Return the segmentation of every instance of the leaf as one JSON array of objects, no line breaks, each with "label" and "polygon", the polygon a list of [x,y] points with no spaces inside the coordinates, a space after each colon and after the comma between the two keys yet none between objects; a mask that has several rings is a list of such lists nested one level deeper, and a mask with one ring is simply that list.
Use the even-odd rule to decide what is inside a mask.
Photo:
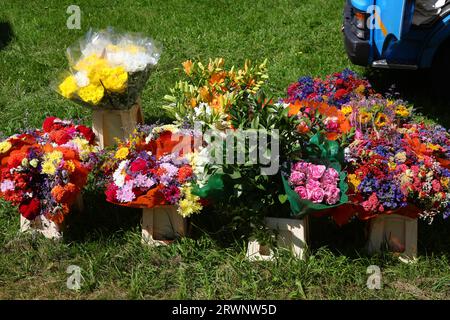
[{"label": "leaf", "polygon": [[284,204],[288,199],[288,198],[287,194],[280,194],[279,193],[278,198],[281,204]]}]

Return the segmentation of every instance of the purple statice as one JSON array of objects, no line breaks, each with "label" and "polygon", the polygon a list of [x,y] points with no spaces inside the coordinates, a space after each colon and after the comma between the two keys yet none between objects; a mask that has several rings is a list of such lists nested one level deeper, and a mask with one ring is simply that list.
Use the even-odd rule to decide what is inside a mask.
[{"label": "purple statice", "polygon": [[129,202],[133,201],[136,197],[132,189],[133,189],[133,182],[131,181],[127,181],[124,186],[118,189],[116,193],[116,197],[119,202]]},{"label": "purple statice", "polygon": [[139,188],[143,188],[148,189],[155,185],[156,183],[155,179],[154,179],[151,177],[138,173],[134,179],[134,187]]},{"label": "purple statice", "polygon": [[0,185],[0,191],[3,193],[9,191],[16,189],[15,188],[14,182],[11,180],[3,180]]},{"label": "purple statice", "polygon": [[443,214],[443,218],[446,219],[450,217],[450,207],[447,207],[445,212]]}]

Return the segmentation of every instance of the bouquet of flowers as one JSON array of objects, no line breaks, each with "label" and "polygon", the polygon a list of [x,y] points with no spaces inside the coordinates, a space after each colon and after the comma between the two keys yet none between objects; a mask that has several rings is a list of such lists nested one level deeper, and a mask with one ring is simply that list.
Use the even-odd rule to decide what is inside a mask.
[{"label": "bouquet of flowers", "polygon": [[404,214],[426,217],[431,220],[438,214],[443,214],[444,219],[450,215],[450,192],[449,185],[450,171],[440,163],[432,154],[433,150],[429,150],[427,145],[418,146],[412,141],[407,131],[400,130],[395,136],[378,138],[375,134],[366,138],[358,139],[350,145],[347,160],[349,164],[349,183],[354,194],[353,198],[360,203],[363,210],[361,214],[365,218],[381,213],[401,209],[411,205],[421,210],[403,210]]},{"label": "bouquet of flowers", "polygon": [[109,154],[107,159],[102,168],[107,179],[106,184],[106,195],[107,201],[125,206],[141,208],[149,208],[162,205],[178,205],[178,213],[184,217],[200,212],[202,208],[200,198],[192,193],[192,186],[195,181],[195,175],[193,171],[192,157],[193,149],[192,145],[194,136],[192,130],[178,129],[170,124],[162,127],[140,126],[128,140],[119,142],[118,149]]},{"label": "bouquet of flowers", "polygon": [[96,109],[127,109],[135,103],[149,77],[151,68],[157,64],[160,56],[160,50],[151,39],[143,37],[137,34],[117,34],[111,29],[104,31],[95,32],[91,30],[78,44],[68,48],[67,52],[70,68],[70,73],[65,75],[57,85],[57,91],[63,96],[81,104]]},{"label": "bouquet of flowers", "polygon": [[294,103],[288,105],[289,111],[288,115],[296,117],[300,123],[297,127],[297,131],[302,134],[307,135],[311,137],[317,134],[321,134],[328,140],[333,141],[337,140],[345,144],[352,138],[354,131],[351,125],[349,116],[348,109],[339,109],[326,103],[313,102],[309,101],[297,101]]},{"label": "bouquet of flowers", "polygon": [[302,200],[308,200],[316,204],[325,203],[329,205],[333,205],[339,202],[341,192],[339,188],[339,184],[340,175],[338,171],[332,167],[328,168],[323,165],[317,165],[303,161],[299,161],[292,166],[292,170],[289,177],[289,184],[299,196]]},{"label": "bouquet of flowers", "polygon": [[65,121],[52,117],[44,121],[42,130],[34,130],[12,136],[0,143],[0,197],[19,207],[19,211],[23,217],[32,220],[41,215],[58,224],[63,222],[76,198],[86,184],[88,175],[95,165],[97,148],[94,143],[95,137],[91,129],[81,125],[76,125],[69,121]]},{"label": "bouquet of flowers", "polygon": [[347,69],[342,72],[327,76],[325,80],[318,78],[306,77],[302,77],[296,82],[290,85],[287,90],[288,97],[284,100],[289,103],[295,103],[295,101],[309,101],[324,102],[339,107],[347,103],[356,97],[361,96],[366,96],[374,93],[369,82],[367,80],[359,78],[355,73]]},{"label": "bouquet of flowers", "polygon": [[236,69],[234,66],[229,69],[224,68],[225,59],[219,58],[214,60],[210,60],[206,66],[199,62],[195,63],[190,60],[185,61],[182,65],[187,79],[176,83],[175,87],[171,89],[171,94],[164,97],[169,103],[165,108],[172,117],[179,123],[187,123],[191,125],[198,121],[203,124],[212,125],[220,129],[230,128],[228,111],[233,106],[238,105],[249,96],[255,96],[268,77],[266,65],[266,61],[260,65],[254,66],[248,61],[245,62],[243,69]]}]

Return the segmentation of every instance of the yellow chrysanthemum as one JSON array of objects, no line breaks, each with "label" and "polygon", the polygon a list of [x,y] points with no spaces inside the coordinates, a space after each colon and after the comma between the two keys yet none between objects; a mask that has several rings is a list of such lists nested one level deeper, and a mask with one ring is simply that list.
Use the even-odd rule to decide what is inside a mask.
[{"label": "yellow chrysanthemum", "polygon": [[55,175],[56,171],[56,165],[51,161],[45,161],[42,165],[42,170],[40,171],[44,174],[53,175]]},{"label": "yellow chrysanthemum", "polygon": [[122,92],[126,89],[127,85],[128,78],[128,74],[124,68],[119,66],[120,67],[110,68],[109,67],[102,69],[101,76],[101,80],[105,88],[109,91],[114,92],[118,92],[118,93]]},{"label": "yellow chrysanthemum", "polygon": [[44,155],[44,161],[49,161],[54,163],[57,164],[60,162],[63,156],[62,152],[58,151],[55,150],[55,151],[50,152]]},{"label": "yellow chrysanthemum", "polygon": [[70,160],[66,162],[65,163],[65,167],[67,171],[71,173],[74,172],[76,167],[74,163],[72,163],[74,162]]},{"label": "yellow chrysanthemum", "polygon": [[129,149],[125,147],[119,148],[116,152],[114,157],[117,159],[122,160],[126,159],[129,153]]},{"label": "yellow chrysanthemum", "polygon": [[178,212],[181,216],[186,217],[190,216],[193,214],[200,212],[202,210],[202,206],[200,203],[200,197],[197,196],[192,194],[191,190],[192,190],[190,185],[185,185],[184,187],[183,185],[181,192],[183,196],[183,198],[179,201],[179,205]]},{"label": "yellow chrysanthemum", "polygon": [[93,70],[96,69],[101,69],[107,66],[108,65],[106,59],[102,58],[95,54],[93,54],[79,61],[78,62],[74,67],[75,70],[80,71],[85,71],[88,73]]},{"label": "yellow chrysanthemum", "polygon": [[76,145],[79,153],[80,159],[84,161],[85,160],[88,158],[89,154],[90,154],[96,150],[96,147],[90,144],[86,139],[78,137],[77,137],[70,141]]},{"label": "yellow chrysanthemum", "polygon": [[345,116],[350,115],[353,111],[352,107],[350,106],[343,106],[341,110],[341,111],[344,115]]},{"label": "yellow chrysanthemum", "polygon": [[357,178],[356,174],[349,174],[348,177],[348,181],[349,183],[353,188],[355,190],[357,189],[361,182],[362,181]]},{"label": "yellow chrysanthemum", "polygon": [[87,86],[80,89],[78,92],[79,97],[84,101],[95,105],[99,103],[103,97],[104,95],[104,89],[101,85],[97,85],[97,84],[92,83]]},{"label": "yellow chrysanthemum", "polygon": [[63,82],[58,86],[60,94],[66,98],[70,99],[78,89],[78,87],[75,79],[74,76],[70,75],[71,76],[66,77]]},{"label": "yellow chrysanthemum", "polygon": [[400,105],[396,108],[395,113],[396,115],[403,118],[408,117],[410,114],[410,112],[408,108],[407,109],[404,105]]},{"label": "yellow chrysanthemum", "polygon": [[6,153],[7,152],[11,149],[12,145],[9,141],[4,141],[0,143],[0,154]]}]

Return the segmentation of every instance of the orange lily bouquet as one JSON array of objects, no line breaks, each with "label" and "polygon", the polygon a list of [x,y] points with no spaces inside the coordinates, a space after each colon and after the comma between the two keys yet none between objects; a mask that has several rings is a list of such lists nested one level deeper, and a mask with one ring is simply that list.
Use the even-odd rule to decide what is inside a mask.
[{"label": "orange lily bouquet", "polygon": [[44,121],[42,130],[34,130],[19,134],[13,135],[0,143],[0,197],[19,207],[19,211],[24,218],[32,220],[41,215],[58,224],[62,223],[69,212],[72,205],[86,184],[88,175],[97,162],[97,148],[94,142],[95,138],[94,134],[90,128],[80,125],[76,125],[69,121],[65,121],[52,117]]},{"label": "orange lily bouquet", "polygon": [[176,82],[175,87],[170,90],[170,95],[165,95],[165,100],[170,103],[164,107],[171,117],[175,119],[179,123],[187,123],[191,125],[196,122],[212,126],[221,129],[230,128],[229,116],[228,112],[231,107],[239,105],[242,100],[249,96],[255,96],[265,82],[268,78],[266,61],[259,65],[252,65],[250,61],[246,60],[243,69],[238,69],[233,66],[229,69],[225,68],[225,61],[221,58],[210,60],[207,65],[189,60],[182,63],[186,79]]},{"label": "orange lily bouquet", "polygon": [[67,52],[70,68],[70,72],[62,77],[63,79],[56,84],[57,90],[64,97],[94,109],[128,109],[136,102],[150,74],[151,68],[157,64],[160,56],[160,50],[153,40],[137,34],[117,34],[111,29],[104,31],[95,32],[91,30],[79,43],[69,48]]}]

